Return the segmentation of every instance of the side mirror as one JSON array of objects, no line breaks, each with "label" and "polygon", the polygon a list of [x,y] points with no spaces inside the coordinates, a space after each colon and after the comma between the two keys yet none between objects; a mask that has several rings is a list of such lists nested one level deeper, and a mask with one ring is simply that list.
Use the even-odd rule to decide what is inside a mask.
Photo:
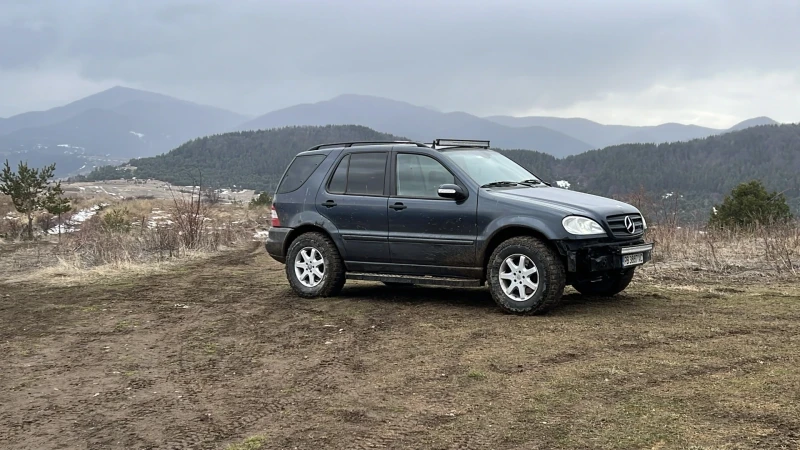
[{"label": "side mirror", "polygon": [[467,195],[466,191],[460,186],[455,184],[442,184],[438,189],[438,194],[440,197],[458,200],[466,199]]}]

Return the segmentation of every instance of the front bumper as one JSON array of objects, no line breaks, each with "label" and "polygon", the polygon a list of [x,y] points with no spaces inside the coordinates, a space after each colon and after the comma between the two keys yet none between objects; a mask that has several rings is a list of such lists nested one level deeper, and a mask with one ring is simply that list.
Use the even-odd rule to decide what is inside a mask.
[{"label": "front bumper", "polygon": [[272,258],[281,263],[285,263],[286,257],[284,252],[286,239],[288,235],[292,230],[291,228],[273,227],[269,230],[265,246],[267,252]]},{"label": "front bumper", "polygon": [[624,269],[637,266],[623,266],[623,256],[640,253],[644,256],[642,264],[646,263],[652,259],[653,243],[647,243],[643,241],[622,243],[601,243],[582,246],[576,242],[567,243],[562,241],[559,246],[562,253],[566,258],[567,271],[581,274]]}]

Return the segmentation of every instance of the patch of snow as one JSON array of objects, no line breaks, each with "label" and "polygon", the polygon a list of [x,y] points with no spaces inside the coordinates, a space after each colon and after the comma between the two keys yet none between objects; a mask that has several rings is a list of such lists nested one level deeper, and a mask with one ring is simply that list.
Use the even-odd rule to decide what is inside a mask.
[{"label": "patch of snow", "polygon": [[257,230],[253,237],[254,240],[261,241],[265,240],[268,236],[268,230]]},{"label": "patch of snow", "polygon": [[565,189],[569,189],[571,185],[568,181],[564,180],[558,180],[557,182],[556,180],[556,185],[561,188]]},{"label": "patch of snow", "polygon": [[95,215],[103,207],[110,206],[106,203],[102,203],[79,211],[73,215],[70,219],[59,225],[48,230],[47,233],[52,235],[61,233],[65,233],[77,231],[80,225]]},{"label": "patch of snow", "polygon": [[129,133],[134,135],[138,137],[140,139],[144,137],[144,135],[143,133],[139,133],[134,131],[129,131]]},{"label": "patch of snow", "polygon": [[667,199],[673,196],[674,194],[674,192],[668,192],[662,196],[663,199]]},{"label": "patch of snow", "polygon": [[72,147],[68,144],[59,144],[56,146],[60,147],[64,147],[68,148]]}]

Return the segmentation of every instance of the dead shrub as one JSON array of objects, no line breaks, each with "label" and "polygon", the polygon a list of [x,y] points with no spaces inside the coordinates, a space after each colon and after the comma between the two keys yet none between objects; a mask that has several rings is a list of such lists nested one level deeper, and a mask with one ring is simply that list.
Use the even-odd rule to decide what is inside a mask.
[{"label": "dead shrub", "polygon": [[647,239],[655,243],[653,262],[657,264],[684,268],[688,266],[698,266],[715,272],[726,273],[738,270],[772,270],[780,274],[797,274],[800,266],[800,222],[793,222],[720,229],[697,226],[678,227],[654,226],[647,230]]},{"label": "dead shrub", "polygon": [[21,238],[25,231],[26,224],[14,218],[0,218],[0,238],[12,240],[17,240]]},{"label": "dead shrub", "polygon": [[205,224],[209,207],[207,203],[201,201],[201,192],[198,188],[197,190],[190,192],[188,196],[179,194],[177,195],[171,190],[173,201],[173,207],[171,213],[172,220],[176,225],[177,230],[184,247],[191,249],[195,249],[201,244],[205,230]]},{"label": "dead shrub", "polygon": [[51,229],[58,223],[57,216],[47,212],[45,212],[37,215],[34,219],[34,223],[36,227],[40,230],[44,232]]}]

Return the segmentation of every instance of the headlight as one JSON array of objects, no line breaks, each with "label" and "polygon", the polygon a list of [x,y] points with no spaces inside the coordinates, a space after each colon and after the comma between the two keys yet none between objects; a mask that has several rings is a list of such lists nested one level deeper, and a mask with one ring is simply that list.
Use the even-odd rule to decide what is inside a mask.
[{"label": "headlight", "polygon": [[586,217],[572,216],[568,216],[562,220],[562,224],[566,231],[572,234],[579,235],[589,235],[606,234],[605,230],[595,221]]}]

